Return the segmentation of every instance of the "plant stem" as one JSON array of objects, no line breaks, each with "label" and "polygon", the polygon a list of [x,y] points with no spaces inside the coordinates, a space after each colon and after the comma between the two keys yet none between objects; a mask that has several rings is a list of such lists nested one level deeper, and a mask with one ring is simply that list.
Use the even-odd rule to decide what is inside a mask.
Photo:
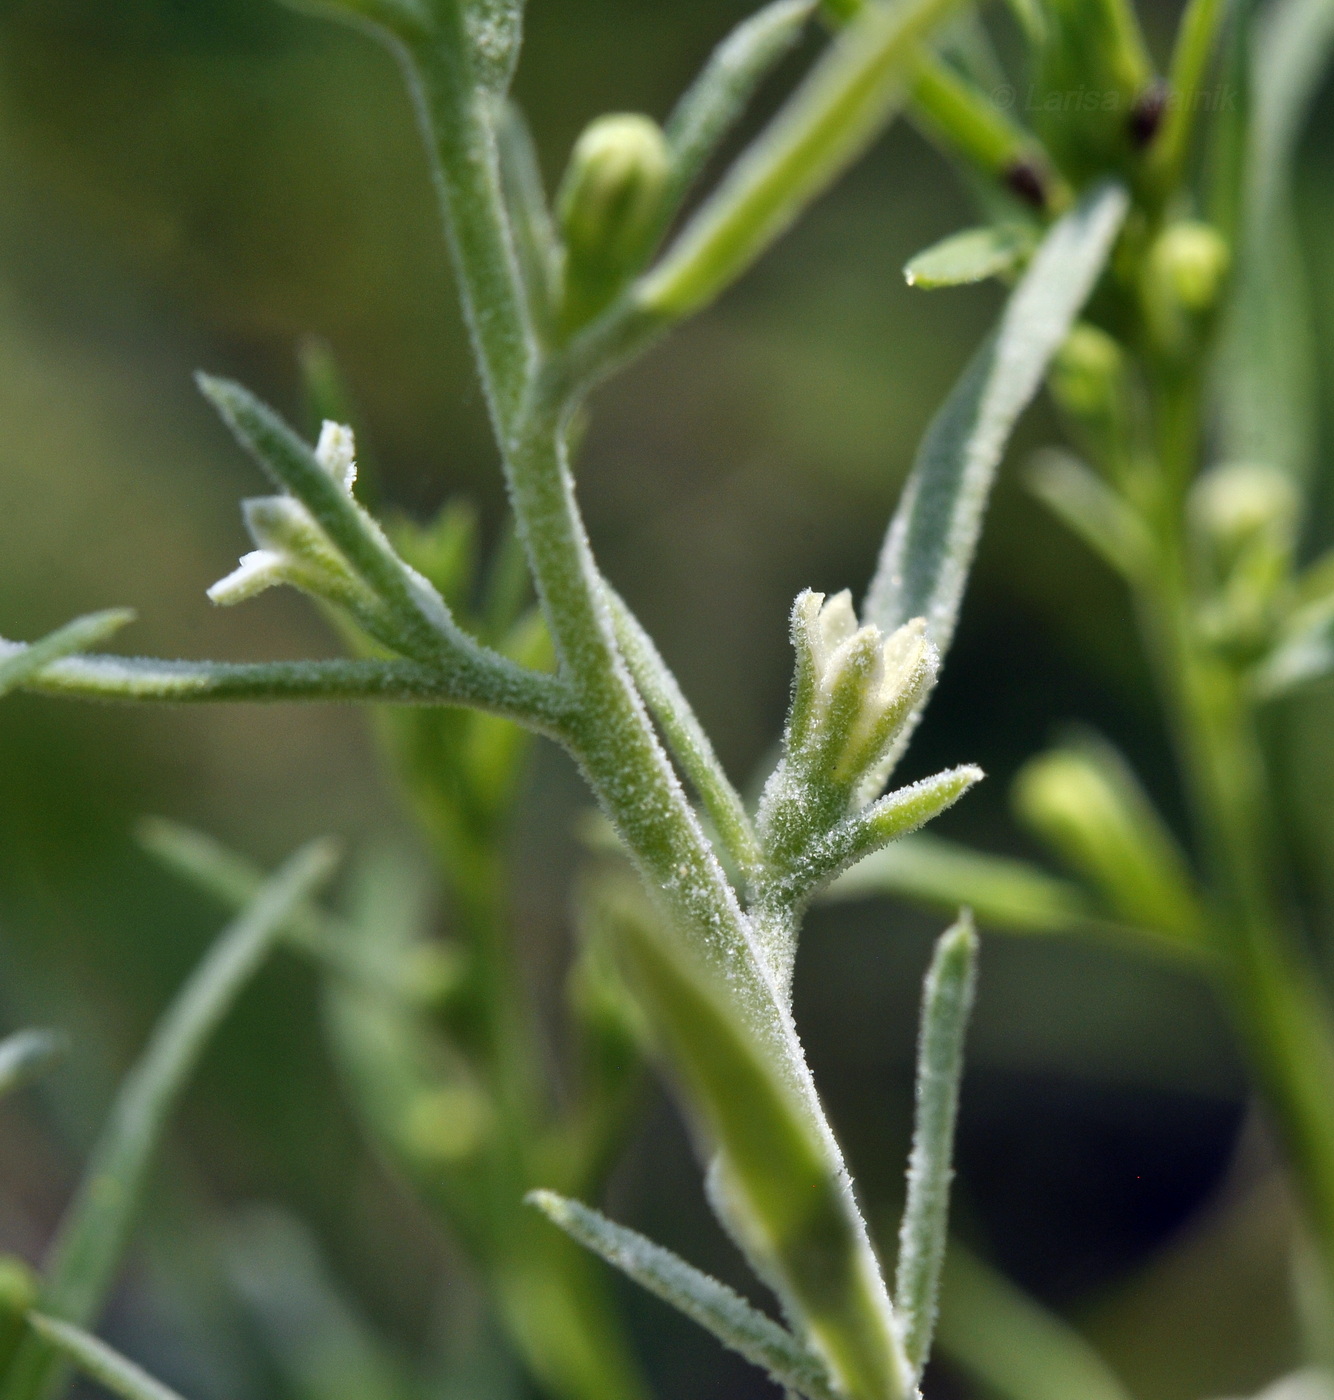
[{"label": "plant stem", "polygon": [[501,187],[493,110],[487,96],[477,89],[466,59],[469,41],[463,30],[461,4],[437,6],[442,33],[398,50],[401,64],[417,109],[423,137],[432,156],[432,167],[449,245],[459,276],[460,294],[497,435],[504,443],[518,414],[534,363],[535,345]]},{"label": "plant stem", "polygon": [[1162,497],[1157,524],[1159,558],[1139,588],[1141,624],[1165,699],[1214,894],[1219,958],[1217,991],[1251,1060],[1294,1169],[1327,1278],[1334,1288],[1334,1021],[1315,968],[1282,911],[1264,759],[1244,678],[1227,660],[1210,652],[1197,634],[1185,546],[1184,499],[1197,448],[1201,401],[1198,386],[1174,386],[1161,394],[1158,415]]},{"label": "plant stem", "polygon": [[[898,1400],[908,1389],[908,1374],[884,1281],[846,1182],[846,1168],[819,1101],[780,987],[673,770],[619,653],[602,583],[584,531],[565,454],[567,420],[573,406],[567,367],[557,364],[534,368],[496,165],[496,149],[480,99],[460,95],[470,76],[449,51],[413,48],[421,69],[413,80],[430,132],[451,244],[497,427],[511,503],[564,679],[572,694],[572,714],[562,736],[646,881],[662,897],[677,937],[727,987],[729,1003],[756,1039],[819,1143],[822,1161],[847,1227],[834,1269],[847,1307],[825,1321],[829,1337],[840,1339],[849,1355],[876,1356],[887,1387],[884,1396],[853,1384],[854,1400]],[[914,19],[933,11],[933,0],[920,0]]]}]

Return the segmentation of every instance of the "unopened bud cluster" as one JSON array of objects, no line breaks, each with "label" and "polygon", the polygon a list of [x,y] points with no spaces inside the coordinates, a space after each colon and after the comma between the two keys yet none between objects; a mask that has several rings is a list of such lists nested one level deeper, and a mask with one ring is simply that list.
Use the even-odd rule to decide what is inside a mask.
[{"label": "unopened bud cluster", "polygon": [[938,663],[936,651],[925,635],[925,621],[916,618],[887,636],[875,625],[859,625],[848,591],[829,597],[808,590],[798,597],[792,613],[792,639],[796,654],[796,673],[782,761],[766,787],[760,810],[761,838],[776,855],[792,845],[798,834],[830,826],[878,796],[896,753],[898,740],[935,681]]}]

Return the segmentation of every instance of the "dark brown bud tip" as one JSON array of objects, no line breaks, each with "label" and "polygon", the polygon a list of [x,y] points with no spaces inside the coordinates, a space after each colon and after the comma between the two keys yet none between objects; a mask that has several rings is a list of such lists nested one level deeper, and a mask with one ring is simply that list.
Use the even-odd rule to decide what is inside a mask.
[{"label": "dark brown bud tip", "polygon": [[1129,131],[1131,142],[1137,150],[1142,150],[1150,144],[1158,131],[1167,107],[1168,91],[1166,83],[1156,82],[1142,93],[1132,107],[1129,118]]},{"label": "dark brown bud tip", "polygon": [[1035,162],[1027,158],[1020,158],[1011,162],[1003,171],[1003,182],[1008,189],[1026,203],[1038,210],[1044,210],[1047,205],[1047,186],[1045,174]]}]

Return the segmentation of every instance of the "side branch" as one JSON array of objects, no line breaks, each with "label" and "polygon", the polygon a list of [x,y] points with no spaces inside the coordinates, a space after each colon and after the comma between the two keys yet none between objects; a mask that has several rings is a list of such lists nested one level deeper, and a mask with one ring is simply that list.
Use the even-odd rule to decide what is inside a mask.
[{"label": "side branch", "polygon": [[[425,705],[456,705],[487,710],[559,739],[565,735],[570,707],[566,686],[555,676],[526,670],[495,656],[461,657],[434,667],[403,660],[338,659],[258,663],[164,660],[103,655],[68,658],[50,663],[24,682],[22,688],[52,695],[97,700],[137,702],[283,701],[376,702]],[[23,645],[0,641],[0,660],[23,652]]]}]

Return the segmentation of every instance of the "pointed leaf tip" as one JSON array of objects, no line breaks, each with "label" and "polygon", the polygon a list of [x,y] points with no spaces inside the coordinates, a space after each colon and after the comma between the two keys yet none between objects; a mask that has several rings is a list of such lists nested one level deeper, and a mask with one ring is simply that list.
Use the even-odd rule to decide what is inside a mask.
[{"label": "pointed leaf tip", "polygon": [[105,610],[75,619],[34,643],[23,645],[0,642],[0,696],[26,683],[49,664],[92,647],[103,641],[135,619],[136,615],[132,609],[118,608]]}]

